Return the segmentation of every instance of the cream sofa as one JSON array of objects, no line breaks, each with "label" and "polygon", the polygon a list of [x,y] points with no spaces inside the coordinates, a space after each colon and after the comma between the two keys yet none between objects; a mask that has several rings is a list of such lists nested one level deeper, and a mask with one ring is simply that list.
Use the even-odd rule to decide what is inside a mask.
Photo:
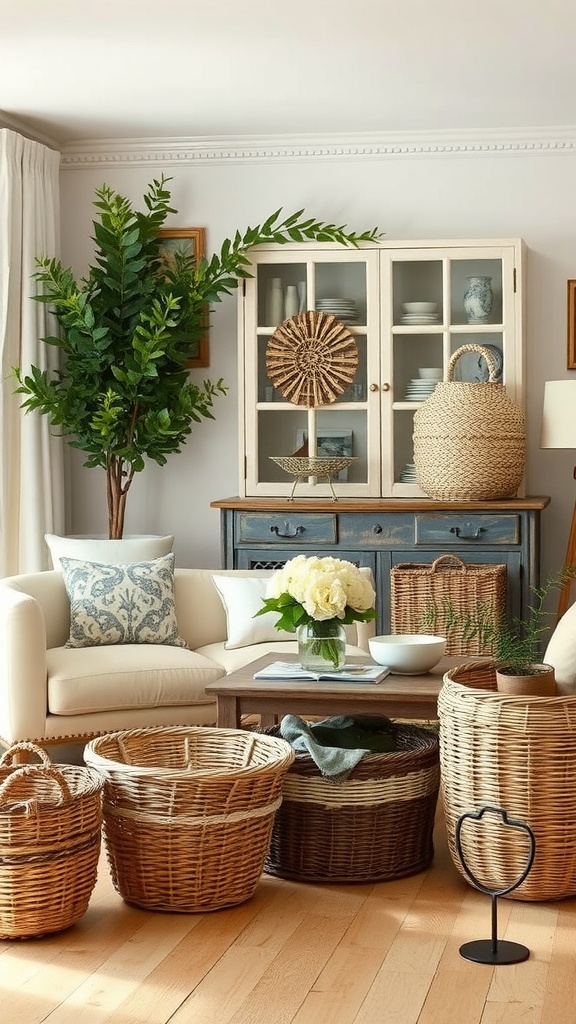
[{"label": "cream sofa", "polygon": [[[63,647],[69,635],[70,615],[69,604],[61,572],[55,570],[0,579],[0,741],[6,745],[28,739],[45,746],[67,742],[78,742],[109,731],[160,725],[212,725],[216,719],[216,703],[205,694],[204,686],[270,651],[279,655],[297,650],[295,640],[263,642],[227,650],[227,615],[211,576],[266,577],[268,572],[244,570],[175,569],[175,599],[179,632],[191,649],[159,645],[121,645],[75,649]],[[373,622],[347,627],[351,653],[367,653]]]}]

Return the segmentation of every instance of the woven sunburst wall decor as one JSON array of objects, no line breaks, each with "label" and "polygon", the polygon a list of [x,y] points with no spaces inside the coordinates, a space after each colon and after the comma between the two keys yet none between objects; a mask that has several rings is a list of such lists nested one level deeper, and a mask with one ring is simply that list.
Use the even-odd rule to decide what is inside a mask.
[{"label": "woven sunburst wall decor", "polygon": [[334,315],[316,311],[306,311],[284,321],[275,331],[268,343],[266,354],[266,366],[268,375],[274,385],[286,399],[297,405],[314,407],[334,402],[354,380],[358,362],[358,348],[353,335]]}]

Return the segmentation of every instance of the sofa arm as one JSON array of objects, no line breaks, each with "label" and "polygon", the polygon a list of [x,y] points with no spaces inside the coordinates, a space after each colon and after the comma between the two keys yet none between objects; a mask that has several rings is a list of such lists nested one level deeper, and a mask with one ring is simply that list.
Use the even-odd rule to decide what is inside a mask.
[{"label": "sofa arm", "polygon": [[0,738],[9,743],[22,739],[39,739],[44,737],[46,727],[47,701],[46,631],[43,613],[40,604],[31,596],[5,585],[0,587]]}]

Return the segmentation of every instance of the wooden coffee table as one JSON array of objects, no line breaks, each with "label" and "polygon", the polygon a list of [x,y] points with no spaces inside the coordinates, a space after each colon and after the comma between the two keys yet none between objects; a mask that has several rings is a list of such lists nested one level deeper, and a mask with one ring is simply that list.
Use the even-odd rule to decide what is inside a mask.
[{"label": "wooden coffee table", "polygon": [[[268,654],[206,686],[206,693],[217,697],[217,723],[219,727],[240,728],[242,715],[259,713],[262,727],[269,728],[275,725],[278,717],[288,713],[298,715],[379,714],[408,719],[432,719],[437,717],[437,699],[445,671],[463,662],[463,657],[445,657],[431,672],[414,676],[389,675],[379,684],[369,684],[266,679],[254,680],[254,673],[277,660],[278,656]],[[281,654],[281,660],[298,662],[296,656]],[[355,657],[349,661],[360,663],[371,663],[369,659]]]}]

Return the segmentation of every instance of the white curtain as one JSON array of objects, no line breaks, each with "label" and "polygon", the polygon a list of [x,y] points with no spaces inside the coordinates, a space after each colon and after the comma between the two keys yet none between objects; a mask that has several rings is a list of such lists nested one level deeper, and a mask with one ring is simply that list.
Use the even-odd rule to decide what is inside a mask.
[{"label": "white curtain", "polygon": [[52,568],[44,539],[44,533],[62,533],[64,526],[64,472],[63,441],[51,434],[47,417],[34,412],[26,414],[20,409],[22,396],[14,395],[16,384],[12,369],[19,366],[27,373],[31,365],[54,368],[58,361],[58,349],[41,343],[41,337],[56,334],[56,324],[45,305],[31,299],[39,288],[32,278],[35,268],[35,257],[42,255],[57,256],[59,245],[59,175],[60,154],[11,130],[0,128],[0,346],[1,368],[0,391],[0,576]]}]

